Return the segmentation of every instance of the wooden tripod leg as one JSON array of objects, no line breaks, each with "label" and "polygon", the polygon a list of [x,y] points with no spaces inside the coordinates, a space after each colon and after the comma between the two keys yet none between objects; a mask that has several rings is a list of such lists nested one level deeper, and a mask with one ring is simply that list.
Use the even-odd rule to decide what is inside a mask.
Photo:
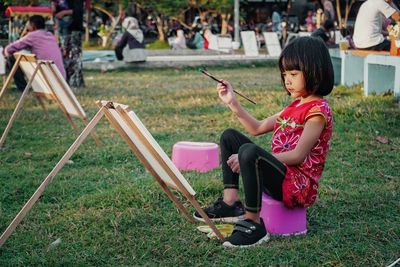
[{"label": "wooden tripod leg", "polygon": [[[93,138],[97,146],[101,146],[101,144],[102,144],[97,135],[94,131],[91,133],[91,135]],[[84,118],[83,119],[83,120],[86,126],[88,123],[88,121],[86,117]]]},{"label": "wooden tripod leg", "polygon": [[193,223],[195,222],[193,218],[188,212],[187,210],[179,200],[171,191],[167,185],[160,179],[157,179],[160,185],[163,190],[167,195],[170,199],[176,206],[185,216],[191,223]]},{"label": "wooden tripod leg", "polygon": [[49,118],[49,114],[47,110],[43,101],[42,97],[38,96],[36,96],[37,99],[45,114],[46,118]]},{"label": "wooden tripod leg", "polygon": [[195,196],[189,195],[188,194],[187,198],[192,205],[205,221],[206,224],[210,227],[220,240],[221,241],[225,240],[224,239],[223,235],[221,233],[216,227],[213,221],[211,221],[207,214],[204,211],[201,207],[200,205],[194,197]]},{"label": "wooden tripod leg", "polygon": [[56,165],[53,169],[44,180],[32,196],[26,203],[7,228],[1,236],[0,239],[0,247],[1,247],[30,210],[39,198],[46,188],[61,169],[71,157],[78,148],[87,137],[103,116],[105,111],[101,108],[82,132]]},{"label": "wooden tripod leg", "polygon": [[70,115],[66,112],[65,113],[63,108],[63,112],[68,121],[71,125],[73,129],[74,129],[77,134],[79,134],[79,130],[80,131],[76,124],[73,121]]},{"label": "wooden tripod leg", "polygon": [[[72,127],[78,135],[80,132],[80,131],[76,124],[73,122],[72,118],[65,107],[62,103],[58,98],[59,97],[55,97],[55,99],[59,105],[69,123],[70,123]],[[39,61],[38,65],[38,69],[41,71],[42,75],[44,72],[42,68],[42,65],[44,65],[47,63],[44,61]],[[51,88],[51,86],[48,80],[46,75],[43,75],[43,77],[45,81],[49,88]],[[52,89],[54,95],[56,96],[56,95]]]},{"label": "wooden tripod leg", "polygon": [[1,137],[0,142],[0,147],[2,146],[8,133],[12,126],[12,125],[16,118],[20,109],[21,109],[22,105],[27,94],[30,88],[34,78],[38,70],[38,68],[36,68],[33,73],[24,90],[10,119]]},{"label": "wooden tripod leg", "polygon": [[[0,101],[1,99],[5,93],[6,90],[11,82],[12,78],[14,77],[15,73],[17,70],[19,66],[19,62],[21,61],[22,55],[19,55],[16,60],[15,64],[14,64],[12,69],[11,69],[10,73],[7,78],[0,92]],[[10,56],[12,56],[11,54]]]}]

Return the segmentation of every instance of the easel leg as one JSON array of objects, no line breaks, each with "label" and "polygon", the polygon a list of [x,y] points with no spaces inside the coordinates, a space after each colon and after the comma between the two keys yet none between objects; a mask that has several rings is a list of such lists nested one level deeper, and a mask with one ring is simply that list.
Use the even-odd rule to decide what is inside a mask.
[{"label": "easel leg", "polygon": [[194,197],[190,195],[188,195],[187,198],[192,205],[205,221],[205,222],[213,231],[222,242],[224,239],[223,235],[221,233],[216,227],[213,221],[210,220],[210,219],[201,207],[200,205]]},{"label": "easel leg", "polygon": [[37,99],[44,112],[47,119],[49,118],[49,114],[47,110],[43,101],[42,97],[38,96],[36,96]]},{"label": "easel leg", "polygon": [[[73,121],[72,118],[64,106],[57,97],[55,98],[64,114],[68,121],[71,125],[77,134],[81,133],[80,132],[79,128],[77,126]],[[46,64],[46,62],[42,61],[40,63],[39,61],[38,67],[42,72],[43,73],[44,71],[41,66]],[[43,75],[44,79],[45,80],[47,85],[51,88],[51,86],[46,77],[46,75]],[[52,92],[56,95],[54,92],[54,91]]]},{"label": "easel leg", "polygon": [[38,70],[38,68],[36,68],[33,73],[32,76],[29,81],[25,88],[17,105],[6,127],[0,140],[0,147],[2,146],[8,133],[12,126],[12,125],[16,118],[20,109],[21,109],[22,105],[27,94],[30,88],[34,78]]},{"label": "easel leg", "polygon": [[74,129],[77,134],[79,134],[79,129],[75,123],[73,121],[71,117],[67,112],[63,112],[68,121],[71,125],[73,129]]},{"label": "easel leg", "polygon": [[191,223],[193,223],[195,222],[193,218],[188,212],[187,210],[183,205],[171,191],[168,187],[161,179],[157,179],[164,192],[165,192],[170,199],[176,206],[185,216]]},{"label": "easel leg", "polygon": [[0,239],[0,248],[2,246],[18,225],[32,208],[46,188],[61,169],[71,157],[87,137],[103,116],[104,114],[103,108],[98,111],[98,112],[82,132],[60,160],[53,169],[48,175],[32,196],[20,211],[13,220],[1,236]]},{"label": "easel leg", "polygon": [[[94,132],[91,133],[91,134],[97,146],[101,146],[101,142],[98,137],[96,133]],[[88,122],[87,118],[83,118],[83,120],[86,126],[88,123]]]}]

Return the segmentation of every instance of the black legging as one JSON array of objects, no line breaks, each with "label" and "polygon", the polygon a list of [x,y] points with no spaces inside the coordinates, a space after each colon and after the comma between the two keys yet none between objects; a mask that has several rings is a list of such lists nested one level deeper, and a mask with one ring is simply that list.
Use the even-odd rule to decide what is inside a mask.
[{"label": "black legging", "polygon": [[[24,77],[25,77],[24,74],[20,68],[21,67],[18,67],[14,75],[14,81],[18,90],[23,91],[25,88],[27,84],[27,83]],[[14,65],[16,61],[16,60],[13,55],[9,55],[7,59],[7,68],[8,72],[10,72]]]},{"label": "black legging", "polygon": [[361,50],[367,50],[384,51],[390,51],[390,48],[391,44],[389,40],[385,39],[382,43],[377,44],[377,45],[366,48],[362,48]]},{"label": "black legging", "polygon": [[261,208],[261,202],[262,192],[264,191],[276,200],[282,200],[282,185],[286,171],[286,166],[268,152],[255,144],[248,138],[236,130],[232,129],[228,129],[223,132],[220,140],[223,180],[224,188],[239,188],[239,174],[233,172],[226,162],[232,154],[238,154],[240,168],[240,172],[242,176],[245,196],[245,207],[247,211],[254,212],[259,212]]}]

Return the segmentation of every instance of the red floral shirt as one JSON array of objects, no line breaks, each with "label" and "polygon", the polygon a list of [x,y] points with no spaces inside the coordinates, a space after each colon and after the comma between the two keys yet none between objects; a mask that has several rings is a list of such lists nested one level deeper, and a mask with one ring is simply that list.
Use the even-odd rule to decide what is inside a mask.
[{"label": "red floral shirt", "polygon": [[296,100],[283,110],[275,124],[272,139],[272,150],[274,154],[290,151],[296,147],[304,128],[306,121],[313,116],[319,115],[324,117],[326,124],[318,140],[304,161],[298,165],[286,165],[287,170],[283,184],[283,201],[286,206],[290,208],[297,207],[307,207],[313,204],[317,198],[318,190],[318,182],[322,174],[328,150],[329,150],[333,123],[332,113],[327,100],[323,99],[319,99],[299,105],[300,100]]}]

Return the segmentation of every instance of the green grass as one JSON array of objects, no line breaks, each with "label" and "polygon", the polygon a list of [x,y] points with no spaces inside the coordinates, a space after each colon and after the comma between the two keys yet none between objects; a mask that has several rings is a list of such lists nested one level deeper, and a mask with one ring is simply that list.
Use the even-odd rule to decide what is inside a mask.
[{"label": "green grass", "polygon": [[168,43],[169,42],[159,40],[155,40],[155,41],[146,45],[146,49],[154,50],[161,49],[170,49],[170,47]]},{"label": "green grass", "polygon": [[[0,266],[136,266],[140,265],[183,266],[316,266],[386,266],[400,257],[400,163],[400,110],[392,97],[363,97],[360,87],[347,88],[339,87],[328,97],[334,112],[335,124],[331,150],[320,185],[320,195],[315,205],[308,209],[308,235],[292,237],[273,237],[266,245],[249,249],[223,249],[216,240],[209,240],[180,214],[113,128],[104,118],[96,129],[104,145],[98,148],[89,137],[51,183],[37,203],[0,250]],[[98,111],[94,100],[110,100],[127,104],[134,110],[169,156],[173,145],[182,140],[218,142],[219,136],[226,127],[233,127],[243,130],[235,118],[218,99],[214,82],[204,77],[196,69],[167,69],[147,70],[134,69],[104,73],[85,72],[87,87],[76,94],[90,118]],[[0,232],[4,230],[72,143],[76,136],[55,103],[48,105],[51,119],[46,119],[35,99],[29,96],[0,153]],[[231,81],[236,88],[257,102],[256,107],[243,99],[242,104],[259,119],[277,112],[291,101],[282,90],[277,66],[271,64],[209,69],[217,76]],[[207,173],[183,172],[197,193],[197,198],[202,205],[208,204],[221,195],[222,186],[219,169]],[[0,104],[0,131],[2,133],[20,95],[18,92],[8,92]],[[269,150],[271,134],[252,139]],[[377,136],[386,136],[389,140],[388,145],[376,141]],[[49,245],[60,237],[62,243],[55,247]]]}]

